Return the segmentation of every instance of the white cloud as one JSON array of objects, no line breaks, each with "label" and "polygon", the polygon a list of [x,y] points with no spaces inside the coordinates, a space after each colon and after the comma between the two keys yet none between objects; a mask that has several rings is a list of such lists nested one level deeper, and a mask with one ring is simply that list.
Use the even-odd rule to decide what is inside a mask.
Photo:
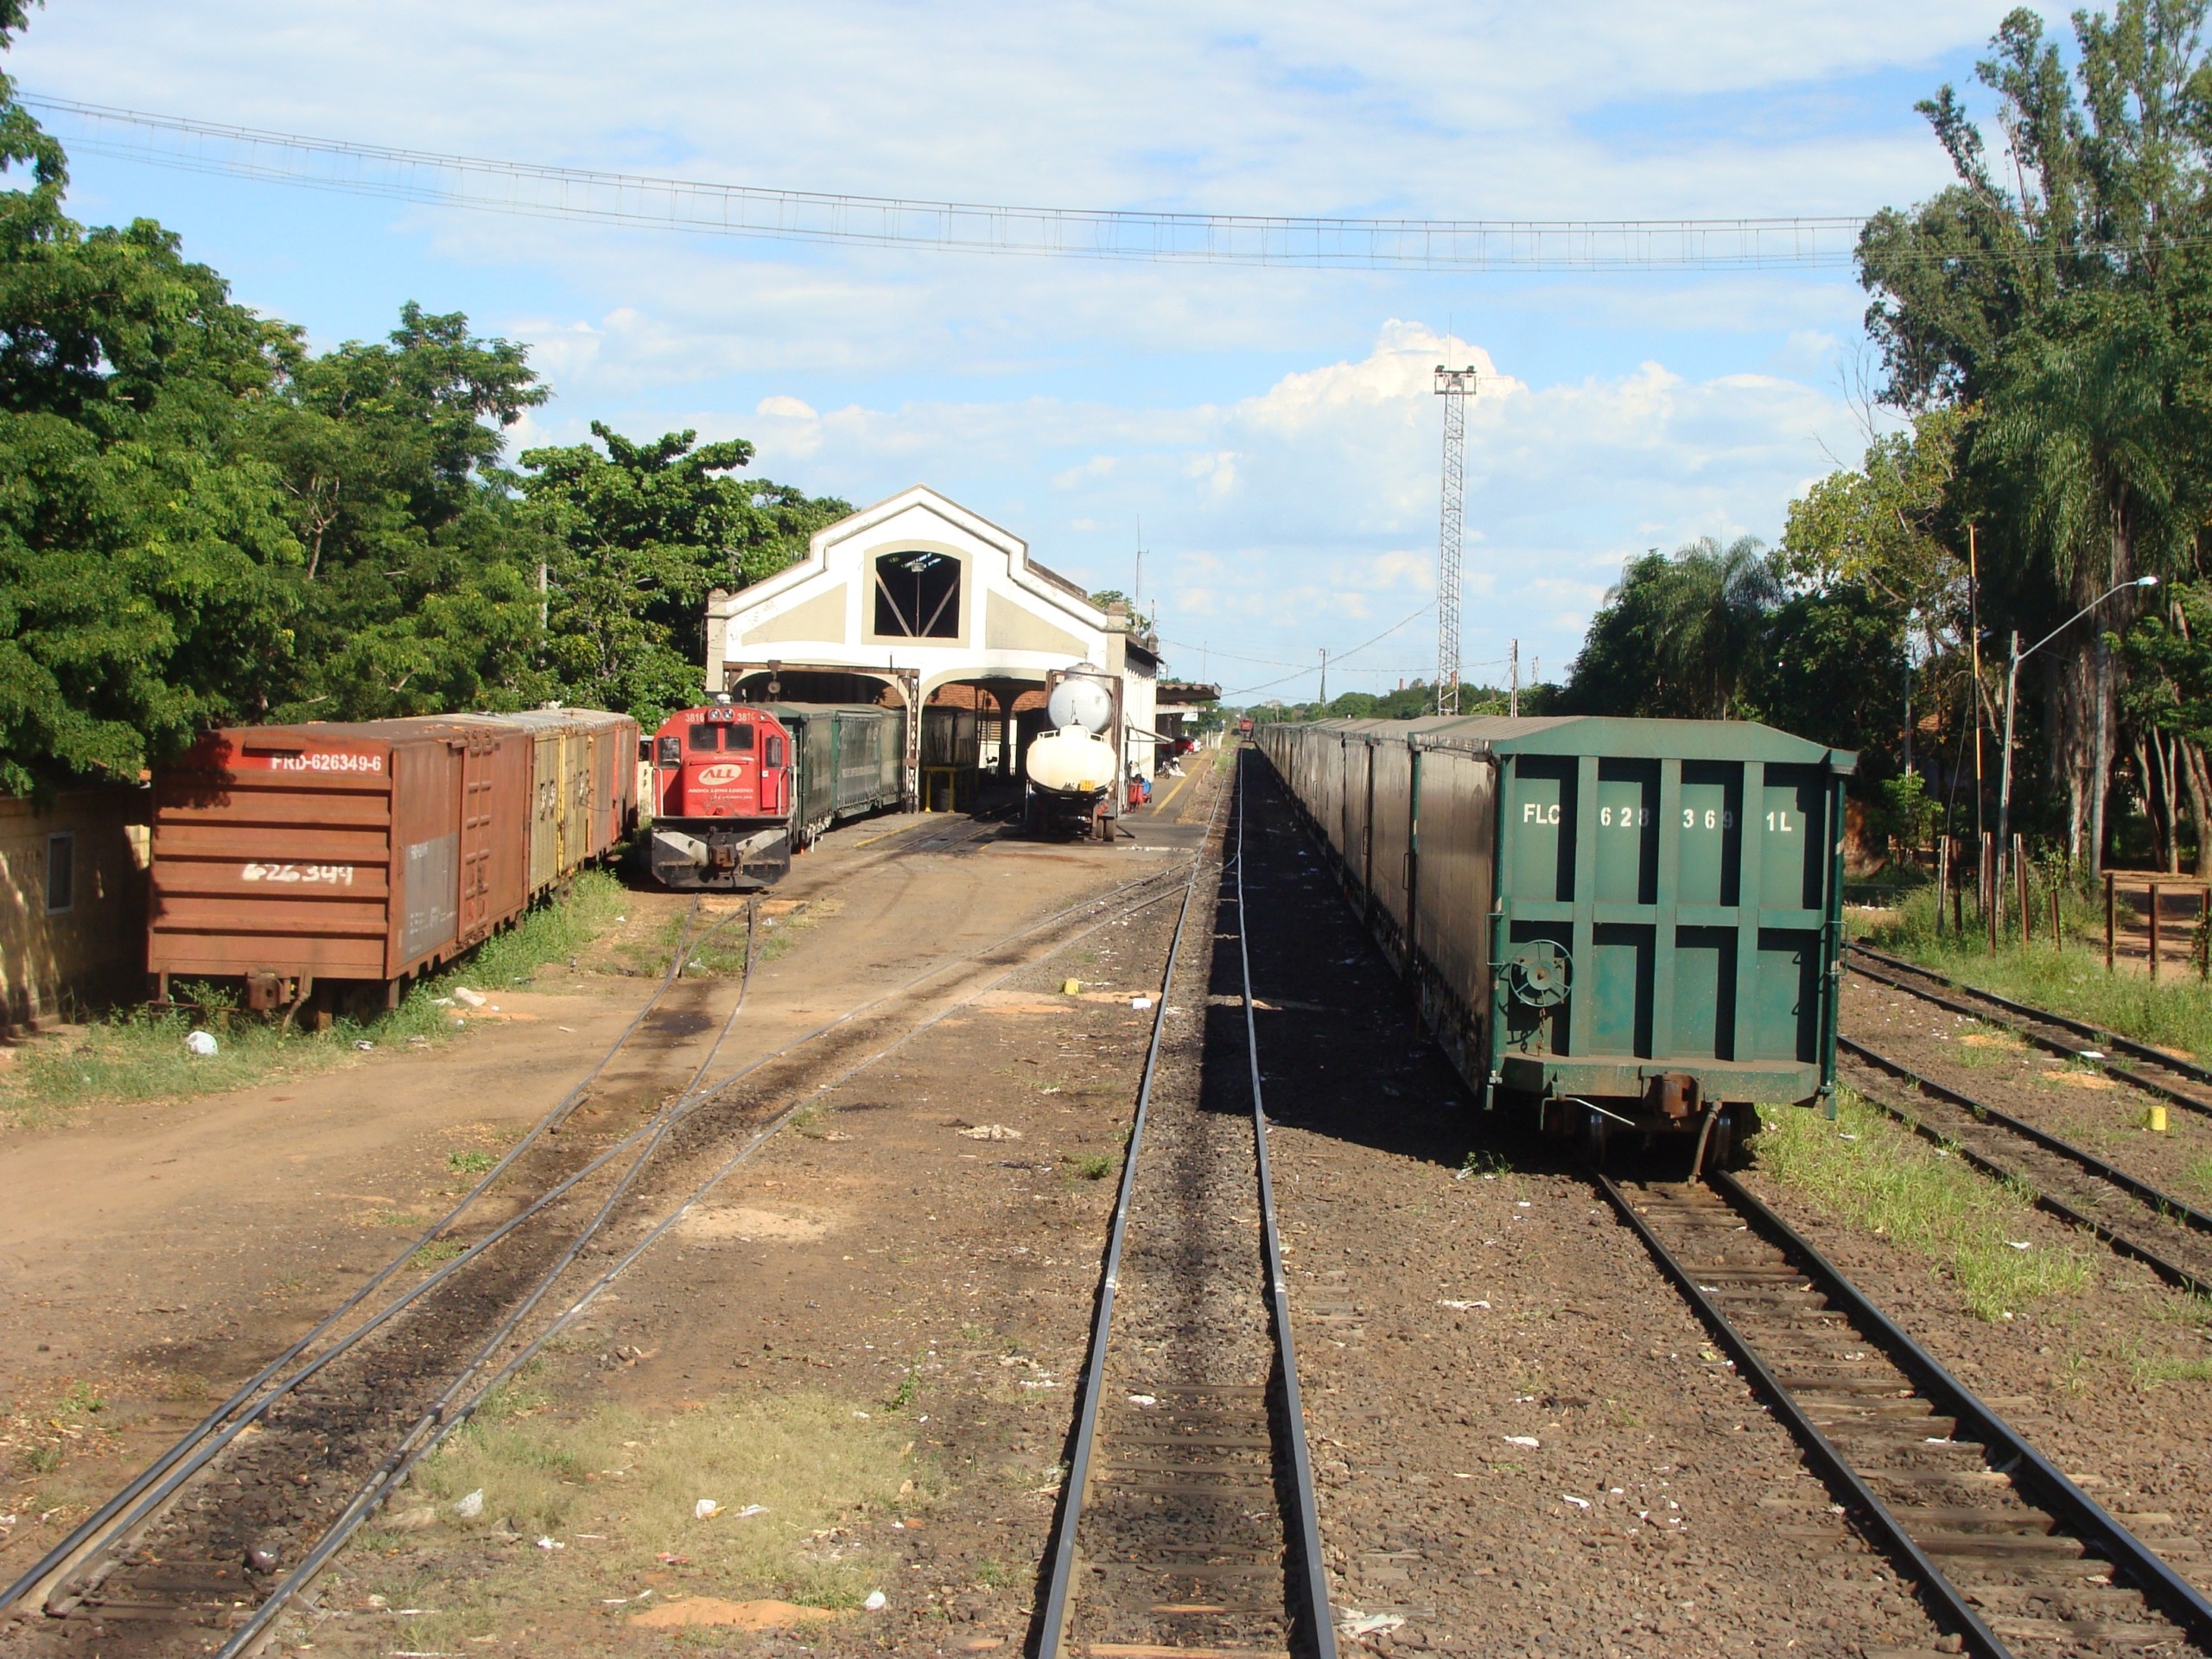
[{"label": "white cloud", "polygon": [[[1148,594],[1245,656],[1302,659],[1380,632],[1429,595],[1437,517],[1436,362],[1473,361],[1484,382],[1468,418],[1467,658],[1500,657],[1510,637],[1557,664],[1625,556],[1700,534],[1777,533],[1789,496],[1861,442],[1836,379],[1861,348],[1864,299],[1845,270],[1457,274],[1283,270],[980,257],[693,238],[338,198],[143,168],[85,156],[77,174],[99,219],[156,211],[238,281],[240,296],[335,340],[412,295],[527,343],[557,398],[517,429],[524,442],[576,442],[594,416],[645,436],[681,428],[756,441],[759,474],[864,503],[925,479],[1033,539],[1044,559],[1095,585],[1129,586],[1141,515]],[[420,0],[105,0],[39,10],[7,66],[32,92],[403,146],[735,182],[974,200],[1249,212],[1535,218],[1842,213],[1919,199],[1943,181],[1943,161],[1910,102],[1961,71],[2004,15],[2004,0],[1679,0],[1330,5],[1313,0],[1131,0],[1119,6],[832,0],[725,6],[698,0],[475,0],[464,7]],[[1432,618],[1403,626],[1357,662],[1426,671]]]},{"label": "white cloud", "polygon": [[[920,475],[1032,538],[1040,559],[1092,585],[1128,585],[1130,527],[1140,515],[1148,531],[1147,591],[1166,593],[1165,631],[1188,645],[1191,623],[1214,622],[1277,658],[1342,648],[1427,601],[1433,589],[1439,417],[1430,378],[1445,342],[1424,325],[1396,320],[1382,326],[1367,355],[1285,373],[1262,394],[1229,404],[1150,410],[1031,398],[1005,404],[911,403],[892,410],[855,410],[824,429],[819,451],[784,451],[769,425],[760,428],[762,469],[774,474],[801,461],[817,475],[869,480],[863,499]],[[1467,426],[1466,652],[1471,662],[1500,655],[1511,637],[1561,665],[1626,557],[1707,534],[1777,536],[1784,505],[1829,446],[1847,450],[1854,441],[1852,410],[1835,395],[1778,375],[1738,373],[1693,379],[1651,362],[1615,377],[1537,387],[1495,365],[1488,351],[1462,346],[1459,353],[1488,371]],[[1008,473],[990,458],[1013,455],[1023,434],[1081,449],[1082,462],[1052,474],[1052,492],[1068,504],[1033,522],[1005,509]],[[1433,659],[1427,624],[1363,655],[1415,667]]]}]

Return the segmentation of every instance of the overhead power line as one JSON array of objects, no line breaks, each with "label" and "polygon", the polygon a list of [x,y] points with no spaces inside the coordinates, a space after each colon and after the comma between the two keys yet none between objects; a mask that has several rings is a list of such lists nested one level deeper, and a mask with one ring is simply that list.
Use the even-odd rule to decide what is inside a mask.
[{"label": "overhead power line", "polygon": [[1325,664],[1308,664],[1300,667],[1296,671],[1261,684],[1224,693],[1224,697],[1246,696],[1301,677],[1305,674],[1325,671],[1325,661],[1348,658],[1389,637],[1428,612],[1433,601],[1425,603],[1384,630],[1346,651],[1339,652],[1324,652]]},{"label": "overhead power line", "polygon": [[1848,267],[1863,220],[1854,216],[1596,220],[1435,219],[1166,213],[932,201],[716,183],[433,153],[211,123],[25,93],[20,100],[48,119],[71,149],[149,164],[439,206],[707,235],[910,248],[949,252],[1319,269],[1404,269],[1461,271]]}]

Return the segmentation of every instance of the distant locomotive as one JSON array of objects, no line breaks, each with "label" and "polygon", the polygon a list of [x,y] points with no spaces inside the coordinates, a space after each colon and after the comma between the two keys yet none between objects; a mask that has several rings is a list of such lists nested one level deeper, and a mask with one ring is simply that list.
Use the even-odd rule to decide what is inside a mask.
[{"label": "distant locomotive", "polygon": [[673,713],[652,740],[650,871],[661,885],[678,889],[757,890],[772,885],[788,872],[791,857],[837,821],[900,804],[906,738],[901,712],[875,706],[719,702]]}]

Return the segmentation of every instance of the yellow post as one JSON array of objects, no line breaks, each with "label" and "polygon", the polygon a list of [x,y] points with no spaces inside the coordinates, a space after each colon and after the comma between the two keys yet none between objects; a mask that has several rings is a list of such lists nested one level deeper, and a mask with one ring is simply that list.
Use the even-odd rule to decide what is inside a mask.
[{"label": "yellow post", "polygon": [[2163,1134],[2167,1132],[2167,1106],[2163,1103],[2154,1103],[2148,1108],[2145,1126],[2151,1132]]}]

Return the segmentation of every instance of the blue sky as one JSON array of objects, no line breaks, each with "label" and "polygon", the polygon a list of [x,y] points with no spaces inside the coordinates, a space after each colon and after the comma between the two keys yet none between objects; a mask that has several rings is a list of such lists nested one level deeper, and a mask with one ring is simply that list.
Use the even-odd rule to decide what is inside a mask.
[{"label": "blue sky", "polygon": [[[686,237],[462,213],[84,156],[75,162],[73,211],[92,222],[157,217],[255,307],[303,325],[319,344],[381,334],[409,297],[527,344],[556,393],[521,441],[572,441],[596,417],[636,436],[684,427],[756,441],[758,474],[863,504],[925,481],[1027,539],[1039,559],[1093,586],[1130,586],[1139,524],[1175,671],[1309,696],[1316,678],[1290,667],[1357,645],[1425,604],[1433,582],[1440,421],[1428,372],[1447,352],[1494,374],[1470,416],[1465,663],[1476,679],[1514,638],[1554,676],[1625,556],[1704,534],[1777,536],[1792,495],[1863,446],[1864,296],[1840,270],[1438,276],[1105,264]],[[1359,6],[1141,0],[1113,6],[553,0],[48,0],[9,65],[28,92],[421,149],[818,190],[1075,207],[1434,217],[1631,218],[1856,213],[1920,199],[1943,183],[1942,161],[1910,105],[1947,79],[1964,85],[2005,7],[1922,0]],[[1432,670],[1434,625],[1426,615],[1332,671],[1331,690],[1378,688]]]}]

